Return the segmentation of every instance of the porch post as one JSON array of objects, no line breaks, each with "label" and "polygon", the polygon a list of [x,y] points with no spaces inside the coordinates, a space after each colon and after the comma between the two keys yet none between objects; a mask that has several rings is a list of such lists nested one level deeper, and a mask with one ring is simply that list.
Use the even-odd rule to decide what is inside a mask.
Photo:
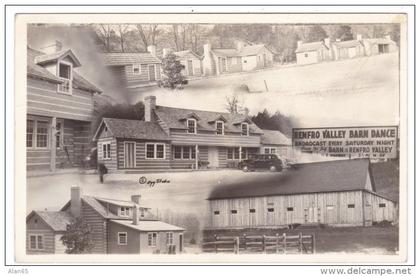
[{"label": "porch post", "polygon": [[242,146],[240,146],[239,149],[239,162],[243,161],[242,160]]},{"label": "porch post", "polygon": [[50,134],[51,132],[50,147],[50,171],[55,172],[56,168],[56,126],[56,117],[52,117],[51,124],[51,129]]},{"label": "porch post", "polygon": [[195,148],[196,157],[195,160],[195,166],[196,170],[200,169],[198,168],[199,154],[198,146],[196,143]]}]

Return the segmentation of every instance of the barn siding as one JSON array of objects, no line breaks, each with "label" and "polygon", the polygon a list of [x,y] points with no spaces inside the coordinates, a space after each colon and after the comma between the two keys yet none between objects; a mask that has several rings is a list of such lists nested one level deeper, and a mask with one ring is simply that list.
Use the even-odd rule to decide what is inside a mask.
[{"label": "barn siding", "polygon": [[[349,192],[338,192],[306,194],[277,196],[228,199],[210,200],[210,210],[209,227],[214,228],[230,228],[283,226],[290,224],[309,224],[314,223],[336,225],[363,225],[363,216],[362,191],[351,191]],[[388,207],[379,209],[373,212],[373,221],[380,221],[384,219],[391,221],[395,219],[394,213],[395,207],[391,201],[369,194],[369,199],[373,205],[386,202]],[[268,213],[268,208],[275,208],[273,213]],[[348,208],[348,204],[354,204],[354,208]],[[292,207],[294,211],[287,211],[287,207]],[[255,213],[250,213],[248,209],[255,209]],[[237,210],[237,214],[232,214],[231,210]],[[219,215],[215,215],[215,211],[219,211]]]},{"label": "barn siding", "polygon": [[102,254],[107,254],[107,224],[105,219],[101,216],[90,206],[82,200],[82,216],[84,221],[90,226],[92,232],[92,238],[94,246],[91,253]]}]

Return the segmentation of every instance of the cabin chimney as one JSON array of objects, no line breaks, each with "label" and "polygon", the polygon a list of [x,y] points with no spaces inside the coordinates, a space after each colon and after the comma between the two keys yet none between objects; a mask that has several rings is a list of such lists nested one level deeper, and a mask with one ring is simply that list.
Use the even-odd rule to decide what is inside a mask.
[{"label": "cabin chimney", "polygon": [[154,45],[150,45],[147,47],[147,51],[153,56],[156,57],[156,46]]},{"label": "cabin chimney", "polygon": [[70,211],[73,216],[77,218],[81,216],[81,188],[78,186],[72,186],[71,189],[71,202]]},{"label": "cabin chimney", "polygon": [[385,35],[385,39],[390,40],[391,40],[391,36],[389,35]]},{"label": "cabin chimney", "polygon": [[41,48],[41,51],[47,54],[50,54],[58,52],[62,50],[62,43],[59,41],[56,40],[50,44],[47,45]]},{"label": "cabin chimney", "polygon": [[361,41],[362,39],[362,35],[361,34],[357,34],[356,36],[358,41]]},{"label": "cabin chimney", "polygon": [[132,220],[133,220],[132,223],[134,225],[138,225],[139,221],[139,207],[136,203],[135,205],[134,203],[133,208],[132,215],[133,213]]},{"label": "cabin chimney", "polygon": [[298,40],[297,43],[298,48],[302,46],[302,44],[303,44],[301,40]]},{"label": "cabin chimney", "polygon": [[324,39],[324,43],[329,49],[330,47],[330,38],[328,37]]},{"label": "cabin chimney", "polygon": [[144,113],[145,112],[144,120],[147,122],[152,122],[154,118],[153,113],[154,110],[156,106],[156,97],[154,96],[146,96],[144,100],[145,109]]},{"label": "cabin chimney", "polygon": [[140,204],[141,195],[132,195],[131,197],[131,201],[136,204]]}]

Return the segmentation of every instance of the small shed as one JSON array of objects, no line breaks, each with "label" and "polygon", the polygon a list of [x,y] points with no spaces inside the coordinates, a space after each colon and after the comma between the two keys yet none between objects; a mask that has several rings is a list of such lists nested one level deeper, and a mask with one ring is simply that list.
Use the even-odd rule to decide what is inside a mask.
[{"label": "small shed", "polygon": [[397,207],[397,202],[376,191],[374,179],[371,174],[369,159],[345,160],[298,164],[292,169],[279,173],[268,175],[248,176],[238,182],[221,184],[213,190],[208,198],[210,205],[208,224],[208,229],[274,228],[297,224],[322,224],[338,226],[368,226],[374,223],[385,221],[394,222],[398,220]]},{"label": "small shed", "polygon": [[174,52],[174,53],[178,58],[181,63],[182,64],[183,64],[185,68],[183,69],[182,74],[187,77],[191,77],[195,76],[197,77],[202,75],[202,66],[201,57],[197,54],[195,53],[191,50],[186,50],[182,51]]},{"label": "small shed", "polygon": [[293,158],[293,151],[291,139],[289,138],[281,132],[276,130],[270,130],[262,129],[263,133],[261,137],[261,153],[266,154],[276,154],[281,157],[290,159]]}]

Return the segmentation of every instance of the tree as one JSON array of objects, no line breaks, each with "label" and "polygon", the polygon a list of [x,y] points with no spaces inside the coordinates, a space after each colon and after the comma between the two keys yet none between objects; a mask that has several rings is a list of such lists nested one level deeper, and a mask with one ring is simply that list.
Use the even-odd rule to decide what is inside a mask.
[{"label": "tree", "polygon": [[327,37],[327,33],[326,32],[321,25],[312,25],[310,26],[306,26],[303,28],[302,35],[302,39],[306,42],[311,42],[320,41],[326,38]]},{"label": "tree", "polygon": [[114,31],[111,25],[109,24],[100,24],[99,27],[96,28],[96,33],[99,39],[99,40],[103,45],[105,52],[110,52],[111,50],[111,39],[114,33]]},{"label": "tree", "polygon": [[61,238],[61,240],[66,247],[65,253],[70,254],[76,254],[89,253],[94,246],[90,226],[84,222],[81,218],[77,218],[76,221],[71,224],[67,225],[65,234]]},{"label": "tree", "polygon": [[181,72],[185,67],[185,66],[181,64],[176,55],[172,53],[167,54],[162,60],[162,79],[160,83],[161,86],[172,89],[179,88],[181,88],[184,83],[185,85],[185,79]]},{"label": "tree", "polygon": [[239,114],[244,112],[246,108],[243,107],[243,103],[241,103],[240,99],[235,95],[234,95],[230,97],[226,97],[226,109],[229,113],[234,114]]},{"label": "tree", "polygon": [[293,126],[294,127],[298,126],[297,125],[295,118],[286,116],[282,114],[278,111],[272,116],[265,108],[264,111],[259,113],[251,118],[254,123],[259,127],[263,129],[276,130],[280,131],[291,138]]},{"label": "tree", "polygon": [[352,28],[348,25],[340,25],[336,32],[335,32],[334,36],[336,39],[340,39],[342,41],[351,40],[355,39],[354,38],[352,31]]},{"label": "tree", "polygon": [[120,44],[121,52],[125,52],[125,45],[126,41],[125,40],[125,36],[126,36],[129,25],[118,24],[117,28],[119,36],[119,40]]}]

